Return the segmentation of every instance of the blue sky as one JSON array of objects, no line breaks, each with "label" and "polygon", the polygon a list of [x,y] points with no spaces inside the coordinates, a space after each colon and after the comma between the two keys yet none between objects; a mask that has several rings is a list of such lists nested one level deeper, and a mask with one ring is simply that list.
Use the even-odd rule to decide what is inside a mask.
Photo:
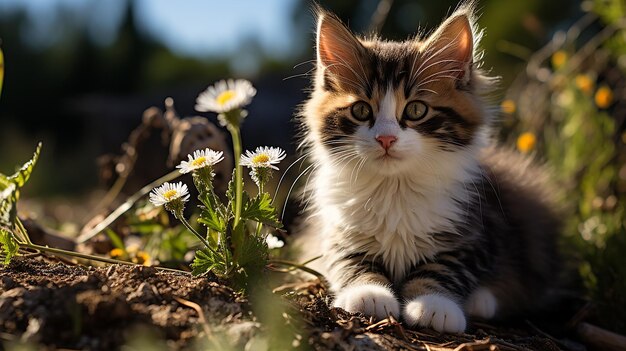
[{"label": "blue sky", "polygon": [[[179,54],[201,57],[209,55],[232,54],[246,39],[256,39],[267,53],[277,56],[289,55],[292,46],[299,38],[294,38],[292,15],[294,6],[301,3],[294,0],[189,0],[134,0],[136,4],[138,25],[143,29]],[[113,37],[123,9],[126,2],[122,0],[1,0],[0,4],[0,14],[5,11],[13,11],[20,8],[28,11],[31,25],[23,32],[37,44],[53,44],[55,31],[50,28],[54,25],[54,19],[50,15],[59,6],[69,7],[77,17],[84,21],[87,29],[104,44]]]}]

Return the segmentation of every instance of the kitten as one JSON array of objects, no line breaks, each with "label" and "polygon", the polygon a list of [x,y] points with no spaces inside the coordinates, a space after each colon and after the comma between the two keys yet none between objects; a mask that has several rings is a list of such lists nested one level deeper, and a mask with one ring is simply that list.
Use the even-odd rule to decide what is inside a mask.
[{"label": "kitten", "polygon": [[481,36],[475,25],[472,2],[461,5],[431,36],[398,42],[356,37],[336,16],[321,9],[317,10],[317,60],[313,91],[300,112],[304,136],[303,143],[313,163],[313,174],[308,188],[310,204],[304,247],[307,256],[324,255],[318,267],[328,279],[335,297],[334,305],[351,312],[360,312],[379,319],[392,315],[412,326],[430,327],[442,332],[463,332],[466,327],[466,315],[490,318],[537,310],[557,273],[555,242],[558,224],[549,200],[551,194],[542,187],[544,177],[519,155],[491,147],[488,135],[492,117],[483,97],[495,83],[480,68],[481,53],[476,48]]}]

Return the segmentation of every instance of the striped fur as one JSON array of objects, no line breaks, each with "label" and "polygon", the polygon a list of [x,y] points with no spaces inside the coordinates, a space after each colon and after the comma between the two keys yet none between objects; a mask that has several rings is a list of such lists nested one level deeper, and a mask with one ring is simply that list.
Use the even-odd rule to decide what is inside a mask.
[{"label": "striped fur", "polygon": [[[491,117],[483,97],[495,81],[481,72],[476,47],[481,34],[475,28],[471,3],[458,8],[429,38],[395,42],[355,37],[333,14],[318,10],[318,52],[314,88],[302,111],[303,145],[313,164],[312,176],[304,195],[310,203],[308,220],[302,242],[305,255],[325,254],[318,268],[326,274],[336,295],[335,305],[354,312],[361,312],[380,318],[393,314],[410,324],[432,327],[440,331],[461,332],[466,328],[465,312],[487,318],[532,310],[538,307],[556,273],[554,237],[558,227],[541,174],[519,155],[490,147],[488,136]],[[405,108],[410,101],[420,101],[429,108],[421,118],[409,118]],[[356,101],[366,102],[372,109],[371,118],[354,115],[351,108]],[[394,137],[394,143],[387,149],[376,139],[381,136]]]}]

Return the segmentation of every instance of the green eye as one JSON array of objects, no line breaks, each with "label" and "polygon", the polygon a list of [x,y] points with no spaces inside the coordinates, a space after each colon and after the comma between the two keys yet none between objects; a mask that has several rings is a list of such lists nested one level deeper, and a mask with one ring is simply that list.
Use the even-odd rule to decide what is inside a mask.
[{"label": "green eye", "polygon": [[365,102],[361,101],[357,101],[359,102],[354,103],[351,108],[351,112],[354,118],[360,121],[365,121],[371,118],[372,114],[372,110],[369,104]]},{"label": "green eye", "polygon": [[411,101],[406,105],[404,113],[404,117],[408,120],[416,121],[422,118],[427,114],[428,110],[428,106],[424,103],[420,101]]}]

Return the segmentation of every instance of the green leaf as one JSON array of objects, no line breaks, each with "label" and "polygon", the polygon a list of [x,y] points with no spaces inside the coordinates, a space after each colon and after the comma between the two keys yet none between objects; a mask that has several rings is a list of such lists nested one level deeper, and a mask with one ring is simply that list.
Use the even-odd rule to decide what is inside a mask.
[{"label": "green leaf", "polygon": [[0,225],[12,229],[14,225],[15,219],[17,214],[15,205],[17,201],[18,193],[17,187],[14,183],[9,183],[6,186],[0,185],[1,188],[0,193]]},{"label": "green leaf", "polygon": [[109,237],[113,245],[117,248],[122,250],[126,252],[125,244],[118,234],[109,228],[107,228],[106,231],[107,236]]},{"label": "green leaf", "polygon": [[226,224],[230,215],[229,212],[214,192],[212,187],[205,187],[203,183],[198,175],[194,175],[194,181],[199,192],[198,200],[203,204],[198,222],[204,225],[210,229],[217,232],[224,233],[226,230]]},{"label": "green leaf", "polygon": [[[16,205],[19,198],[19,190],[28,180],[36,163],[40,153],[42,144],[39,143],[32,158],[26,163],[14,174],[8,177],[4,175],[0,174],[0,244],[2,244],[2,249],[5,254],[4,262],[8,263],[17,252],[19,245],[13,233],[15,227],[15,223],[17,219],[17,209]],[[27,233],[22,234],[27,235]]]},{"label": "green leaf", "polygon": [[42,145],[40,141],[33,156],[33,157],[19,169],[16,173],[9,177],[0,174],[0,224],[12,229],[17,215],[16,204],[19,197],[19,189],[27,182],[39,156]]},{"label": "green leaf", "polygon": [[226,224],[228,220],[228,212],[212,190],[211,191],[200,194],[198,198],[203,204],[201,213],[198,222],[215,231],[222,233],[226,231]]},{"label": "green leaf", "polygon": [[265,278],[263,274],[268,261],[268,250],[267,245],[261,236],[249,235],[244,238],[242,245],[236,248],[238,252],[237,268],[232,277],[232,282],[235,287],[245,291],[249,290],[250,287],[258,286],[260,281]]},{"label": "green leaf", "polygon": [[215,252],[215,253],[207,249],[202,250],[198,250],[191,265],[192,271],[192,275],[195,276],[201,275],[207,273],[211,271],[219,276],[225,272],[225,263],[223,257],[219,253]]},{"label": "green leaf", "polygon": [[247,235],[243,241],[243,243],[239,248],[239,257],[238,264],[246,270],[251,269],[256,272],[266,265],[268,257],[268,252],[269,250],[265,241],[261,236],[251,235]]},{"label": "green leaf", "polygon": [[221,217],[219,213],[208,207],[203,207],[197,222],[204,225],[214,231],[222,233],[226,231],[226,223],[225,219]]},{"label": "green leaf", "polygon": [[281,228],[283,226],[278,219],[275,208],[272,205],[270,195],[267,193],[262,193],[255,197],[244,202],[244,207],[240,216],[245,219],[252,220],[277,228]]},{"label": "green leaf", "polygon": [[3,228],[0,228],[0,245],[5,257],[3,261],[5,265],[9,263],[12,258],[18,253],[19,245],[11,233]]},{"label": "green leaf", "polygon": [[36,150],[32,158],[26,163],[13,175],[7,178],[9,181],[13,183],[19,188],[20,188],[27,182],[38,159],[41,151],[42,143],[40,142],[37,146]]}]

